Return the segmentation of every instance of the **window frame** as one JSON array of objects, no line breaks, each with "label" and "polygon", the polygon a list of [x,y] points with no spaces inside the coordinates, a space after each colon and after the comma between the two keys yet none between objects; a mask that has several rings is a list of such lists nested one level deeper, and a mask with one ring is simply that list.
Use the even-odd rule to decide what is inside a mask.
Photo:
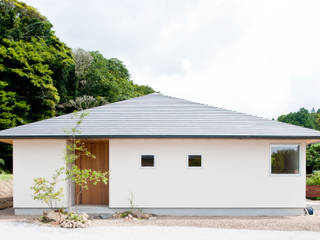
[{"label": "window frame", "polygon": [[[155,154],[140,154],[139,157],[139,168],[144,169],[151,169],[156,168],[156,158]],[[152,166],[142,166],[142,156],[153,156],[154,165]]]},{"label": "window frame", "polygon": [[[202,169],[204,167],[203,156],[204,155],[197,153],[193,153],[195,154],[187,154],[186,161],[186,167],[189,169]],[[201,158],[201,166],[197,167],[198,166],[189,166],[189,156],[200,156]]]},{"label": "window frame", "polygon": [[[282,177],[287,177],[291,176],[293,177],[300,176],[302,175],[301,171],[302,159],[302,153],[301,144],[295,143],[271,143],[269,149],[269,159],[268,163],[269,171],[269,176]],[[298,158],[299,156],[298,165],[298,173],[272,173],[272,147],[275,146],[280,146],[278,145],[293,146],[298,146],[299,150],[299,151]]]}]

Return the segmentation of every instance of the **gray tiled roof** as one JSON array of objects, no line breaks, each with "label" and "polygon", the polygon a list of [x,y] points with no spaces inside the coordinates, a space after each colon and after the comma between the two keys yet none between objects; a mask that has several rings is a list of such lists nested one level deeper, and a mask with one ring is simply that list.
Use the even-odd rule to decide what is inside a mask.
[{"label": "gray tiled roof", "polygon": [[[166,96],[158,93],[152,94],[123,101],[93,108],[86,111],[90,113],[84,120],[80,128],[82,137],[185,137],[209,137],[216,138],[221,137],[246,138],[316,138],[320,139],[320,131],[313,130],[249,115],[206,105]],[[53,137],[66,137],[65,129],[69,129],[75,125],[75,120],[71,118],[71,114],[61,116],[1,131],[0,132],[0,139],[11,138],[30,138]]]}]

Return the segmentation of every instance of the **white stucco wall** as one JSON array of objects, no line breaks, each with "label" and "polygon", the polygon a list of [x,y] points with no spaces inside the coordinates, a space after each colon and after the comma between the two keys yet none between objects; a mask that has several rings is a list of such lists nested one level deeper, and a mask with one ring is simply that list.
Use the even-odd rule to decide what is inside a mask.
[{"label": "white stucco wall", "polygon": [[[13,140],[13,172],[14,176],[13,181],[13,190],[14,208],[36,208],[47,207],[47,205],[33,199],[32,195],[32,191],[30,188],[33,183],[33,179],[39,177],[44,177],[50,180],[56,169],[64,165],[65,140],[54,140],[40,139],[38,140]],[[66,206],[67,200],[67,196],[66,192],[67,188],[66,182],[61,181],[57,187],[64,187],[64,196],[58,207]]]},{"label": "white stucco wall", "polygon": [[[297,208],[305,207],[305,145],[304,141],[288,140],[255,140],[199,139],[110,139],[110,207],[119,208],[129,206],[129,199],[132,192],[135,206],[139,208],[185,208],[189,207],[196,208]],[[270,143],[296,143],[301,144],[300,175],[288,176],[270,176]],[[202,154],[203,167],[199,169],[191,169],[186,167],[188,154]],[[155,154],[156,167],[146,169],[140,168],[140,154]]]}]

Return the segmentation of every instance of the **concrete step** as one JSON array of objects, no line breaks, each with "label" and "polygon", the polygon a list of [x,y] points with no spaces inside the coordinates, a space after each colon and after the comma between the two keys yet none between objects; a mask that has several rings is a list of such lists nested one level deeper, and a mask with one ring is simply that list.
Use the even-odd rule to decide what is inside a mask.
[{"label": "concrete step", "polygon": [[77,205],[79,206],[74,206],[72,207],[72,211],[79,212],[84,212],[90,215],[108,215],[112,216],[115,212],[115,211],[111,209],[107,206],[101,205]]}]

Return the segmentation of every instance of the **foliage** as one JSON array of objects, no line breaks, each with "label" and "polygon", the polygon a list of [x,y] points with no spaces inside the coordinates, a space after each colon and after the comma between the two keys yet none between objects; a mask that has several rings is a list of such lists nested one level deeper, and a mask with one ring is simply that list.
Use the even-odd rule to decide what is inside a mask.
[{"label": "foliage", "polygon": [[[0,110],[0,130],[51,117],[55,115],[55,106],[59,100],[59,91],[65,88],[65,79],[69,76],[68,71],[72,70],[73,61],[70,49],[55,36],[50,22],[35,9],[21,2],[14,0],[0,0]],[[11,148],[3,144],[0,144],[1,156],[6,162],[6,169],[11,169]]]},{"label": "foliage", "polygon": [[22,39],[28,41],[34,36],[38,36],[43,38],[50,39],[52,32],[51,30],[52,26],[48,20],[38,12],[35,8],[31,7],[24,3],[14,0],[0,0],[0,26],[1,24],[0,32],[0,36],[11,39],[16,40]]},{"label": "foliage", "polygon": [[75,62],[75,75],[79,81],[79,84],[84,85],[86,84],[86,78],[88,71],[89,68],[93,60],[93,58],[90,53],[82,49],[78,48],[73,50],[73,58]]},{"label": "foliage", "polygon": [[25,122],[38,120],[54,116],[55,112],[55,105],[59,100],[58,90],[62,91],[65,78],[65,73],[70,70],[74,62],[71,54],[71,50],[55,36],[50,22],[33,8],[23,3],[13,0],[1,0],[0,3],[0,41],[1,45],[0,52],[0,71],[1,81],[5,83],[5,91],[12,91],[29,106],[32,113],[27,116]]},{"label": "foliage", "polygon": [[0,156],[2,160],[6,163],[4,165],[0,165],[0,172],[3,171],[12,172],[12,145],[10,144],[4,143],[0,143]]},{"label": "foliage", "polygon": [[306,181],[307,185],[320,185],[320,171],[316,171],[309,177],[308,177]]},{"label": "foliage", "polygon": [[300,110],[296,112],[292,112],[286,115],[282,115],[278,117],[278,121],[279,121],[296,125],[304,127],[309,128],[320,130],[320,120],[319,122],[320,117],[320,113],[319,108],[318,112],[313,111],[309,112],[307,109],[303,108],[300,109]]},{"label": "foliage", "polygon": [[[9,128],[59,115],[89,108],[150,93],[155,90],[147,86],[134,84],[126,67],[120,60],[114,58],[106,59],[98,51],[90,52],[80,49],[71,50],[68,46],[59,40],[52,29],[52,24],[34,8],[16,0],[0,0],[0,122],[0,130]],[[12,147],[0,142],[1,157],[7,162],[3,168],[8,170],[12,169]]]},{"label": "foliage", "polygon": [[2,90],[9,84],[5,82],[0,80],[0,110],[1,108],[0,117],[0,129],[4,129],[19,125],[24,123],[24,119],[25,119],[30,108],[26,103],[25,101],[21,100],[18,99],[21,97],[18,97],[16,92],[10,91],[6,91]]},{"label": "foliage", "polygon": [[[279,121],[296,125],[317,130],[320,130],[320,110],[319,108],[316,112],[313,108],[310,112],[306,108],[301,108],[300,110],[296,112],[292,112],[286,115],[282,115],[278,117],[278,121]],[[320,170],[320,145],[318,144],[315,144],[307,146],[306,157],[307,173],[309,174],[316,170]]]},{"label": "foliage", "polygon": [[42,177],[38,178],[35,178],[34,181],[33,185],[31,186],[31,190],[33,190],[33,196],[34,200],[39,200],[48,205],[49,208],[53,208],[56,204],[57,201],[61,201],[61,199],[63,195],[63,188],[56,189],[56,186],[59,180],[59,178],[63,173],[65,168],[61,168],[57,170],[53,176],[51,181],[49,181]]},{"label": "foliage", "polygon": [[307,173],[312,173],[313,171],[320,170],[320,144],[313,144],[307,147],[306,156]]},{"label": "foliage", "polygon": [[84,95],[84,96],[74,98],[76,99],[74,100],[72,99],[62,104],[58,105],[58,108],[65,112],[68,112],[74,110],[79,111],[86,110],[86,109],[98,106],[104,105],[108,103],[105,99],[104,97],[96,97]]},{"label": "foliage", "polygon": [[[54,50],[44,44],[44,40],[40,39],[32,38],[31,42],[16,41],[5,39],[3,40],[3,44],[0,48],[0,62],[1,88],[7,91],[7,96],[13,98],[18,96],[20,101],[16,104],[21,110],[25,111],[25,121],[28,122],[55,116],[55,106],[59,100],[58,90],[54,87],[52,77],[51,78],[52,73],[47,62],[54,57]],[[23,124],[23,118],[17,119]],[[33,114],[26,114],[30,111]],[[25,99],[25,101],[20,100],[21,99]]]},{"label": "foliage", "polygon": [[[121,61],[115,58],[107,59],[100,53],[97,51],[91,52],[87,52],[82,49],[74,49],[75,66],[76,72],[72,87],[69,90],[69,96],[74,96],[61,104],[63,108],[62,112],[64,113],[71,112],[75,110],[82,110],[94,106],[98,106],[110,102],[110,103],[130,98],[147,94],[154,92],[154,90],[147,86],[134,84],[126,67]],[[86,104],[89,98],[91,97],[90,104]],[[80,104],[81,108],[78,107]]]},{"label": "foliage", "polygon": [[124,218],[128,216],[129,214],[133,214],[132,213],[131,211],[123,211],[125,212],[121,212],[119,215],[120,218]]}]

